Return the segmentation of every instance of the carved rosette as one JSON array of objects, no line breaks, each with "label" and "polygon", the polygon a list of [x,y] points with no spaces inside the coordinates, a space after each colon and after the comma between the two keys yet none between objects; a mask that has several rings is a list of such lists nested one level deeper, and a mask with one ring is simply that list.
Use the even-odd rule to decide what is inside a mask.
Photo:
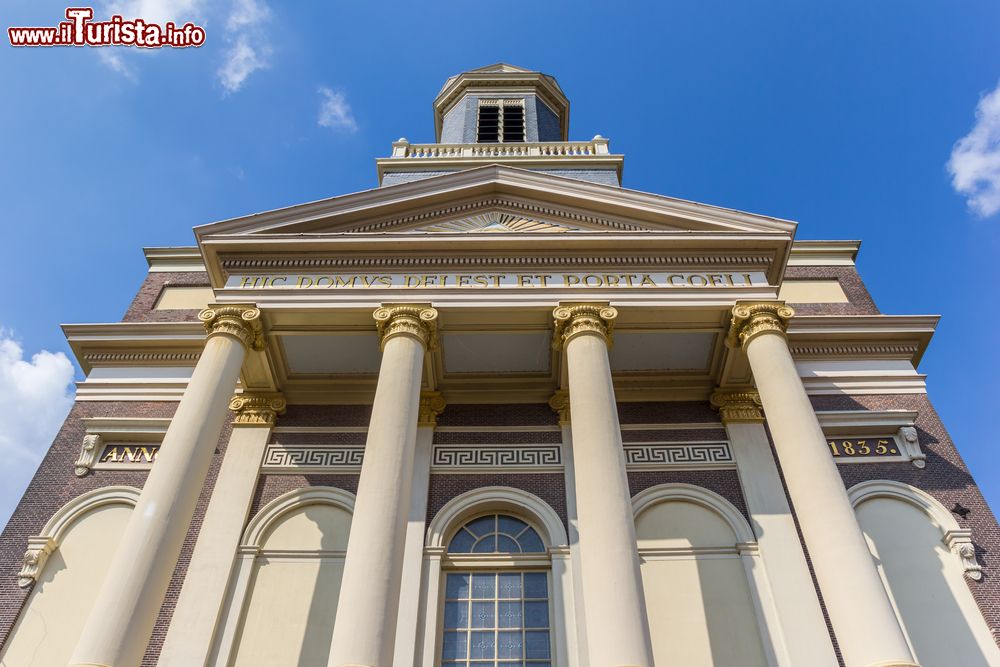
[{"label": "carved rosette", "polygon": [[418,427],[429,428],[435,427],[437,423],[437,418],[444,410],[446,406],[446,402],[442,395],[438,392],[432,391],[422,391],[420,395]]},{"label": "carved rosette", "polygon": [[391,337],[405,335],[417,338],[429,351],[437,348],[437,335],[436,322],[438,315],[438,311],[430,306],[422,305],[385,305],[375,310],[373,316],[376,322],[380,339],[380,346],[383,350],[386,343]]},{"label": "carved rosette", "polygon": [[944,540],[950,551],[960,559],[966,577],[977,581],[982,579],[982,567],[977,560],[975,547],[971,539],[971,530],[965,529],[947,531]]},{"label": "carved rosette", "polygon": [[564,425],[570,423],[571,418],[569,394],[567,390],[559,389],[551,396],[548,402],[549,406],[558,416],[560,425]]},{"label": "carved rosette", "polygon": [[233,422],[233,426],[258,426],[273,427],[278,416],[285,413],[286,407],[286,399],[280,394],[266,393],[244,393],[233,396],[228,408],[236,414]]},{"label": "carved rosette", "polygon": [[246,348],[260,351],[264,349],[264,340],[260,318],[261,314],[260,310],[250,305],[221,305],[203,309],[198,316],[200,321],[204,324],[209,338],[218,335],[227,335],[235,338],[241,342]]},{"label": "carved rosette", "polygon": [[48,558],[56,546],[53,540],[48,537],[29,537],[28,542],[28,547],[24,555],[21,569],[18,575],[18,586],[24,588],[36,582]]},{"label": "carved rosette", "polygon": [[74,465],[74,472],[76,476],[81,477],[86,475],[90,470],[94,464],[101,448],[102,441],[102,436],[98,434],[87,434],[83,439],[80,455]]},{"label": "carved rosette", "polygon": [[711,406],[718,411],[723,424],[738,423],[763,423],[765,419],[759,394],[756,390],[749,389],[737,391],[731,391],[715,390],[710,399]]},{"label": "carved rosette", "polygon": [[553,312],[554,324],[553,348],[557,350],[561,349],[568,343],[570,339],[580,334],[589,333],[600,335],[609,347],[612,343],[614,322],[619,312],[614,307],[598,304],[576,304],[556,307]]},{"label": "carved rosette", "polygon": [[782,302],[761,302],[759,303],[744,303],[738,304],[733,308],[730,329],[727,338],[727,345],[732,348],[745,347],[752,339],[761,334],[768,333],[775,333],[784,336],[786,332],[788,322],[795,314],[793,309]]}]

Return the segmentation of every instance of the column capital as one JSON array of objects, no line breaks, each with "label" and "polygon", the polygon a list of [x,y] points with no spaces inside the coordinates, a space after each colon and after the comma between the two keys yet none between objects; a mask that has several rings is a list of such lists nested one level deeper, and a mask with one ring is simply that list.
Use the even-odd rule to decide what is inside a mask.
[{"label": "column capital", "polygon": [[418,422],[418,427],[427,428],[434,428],[437,423],[437,418],[444,410],[446,406],[446,402],[441,393],[434,391],[422,391],[420,395]]},{"label": "column capital", "polygon": [[754,389],[732,390],[725,390],[717,389],[710,398],[710,405],[719,412],[723,424],[738,423],[764,423],[764,418],[761,400],[758,392]]},{"label": "column capital", "polygon": [[235,413],[233,427],[273,427],[278,416],[285,413],[287,404],[283,395],[279,393],[244,393],[233,396],[229,404],[229,409]]},{"label": "column capital", "polygon": [[260,351],[264,349],[264,338],[260,319],[261,313],[259,309],[252,305],[244,304],[234,305],[213,305],[201,311],[197,317],[204,325],[209,338],[218,335],[229,335],[240,341],[246,348]]},{"label": "column capital", "polygon": [[408,335],[417,339],[423,344],[426,349],[432,350],[437,347],[437,335],[436,322],[439,312],[434,308],[426,304],[385,304],[374,311],[373,316],[376,322],[380,339],[380,347],[384,348],[385,344],[390,338],[401,335]]},{"label": "column capital", "polygon": [[730,328],[726,341],[727,345],[732,348],[745,347],[749,341],[758,335],[765,333],[778,333],[784,337],[789,319],[795,315],[794,310],[781,301],[772,302],[746,302],[738,303],[733,307]]},{"label": "column capital", "polygon": [[559,389],[551,396],[548,402],[549,407],[558,415],[560,425],[569,424],[571,419],[569,393],[566,389]]},{"label": "column capital", "polygon": [[609,347],[612,343],[614,321],[617,317],[618,313],[617,309],[606,304],[594,303],[560,305],[553,310],[554,326],[553,348],[557,350],[562,349],[570,339],[579,334],[592,333],[601,336]]}]

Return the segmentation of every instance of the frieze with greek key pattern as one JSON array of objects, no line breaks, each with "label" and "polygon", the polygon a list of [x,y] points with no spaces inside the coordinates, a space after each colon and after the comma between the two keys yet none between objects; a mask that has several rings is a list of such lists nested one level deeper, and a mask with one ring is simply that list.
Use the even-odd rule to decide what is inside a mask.
[{"label": "frieze with greek key pattern", "polygon": [[735,462],[728,444],[724,442],[714,442],[712,443],[629,443],[624,445],[625,458],[627,466],[642,467],[713,465],[731,465]]}]

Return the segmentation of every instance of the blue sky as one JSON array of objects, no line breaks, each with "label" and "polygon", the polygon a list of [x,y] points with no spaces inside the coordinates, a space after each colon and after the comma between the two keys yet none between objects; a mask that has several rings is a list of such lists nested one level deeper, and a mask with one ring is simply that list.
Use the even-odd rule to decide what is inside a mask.
[{"label": "blue sky", "polygon": [[[797,220],[802,239],[864,239],[859,268],[883,313],[944,315],[924,362],[932,399],[990,501],[1000,504],[1000,475],[991,400],[998,394],[996,267],[1000,244],[1000,118],[1000,67],[1000,6],[993,2],[705,2],[694,0],[612,4],[603,2],[278,2],[274,0],[99,0],[98,16],[116,8],[128,15],[197,21],[208,31],[205,47],[149,52],[85,48],[27,49],[0,48],[0,220],[4,234],[0,255],[4,286],[0,293],[0,456],[0,522],[13,507],[68,403],[61,387],[73,371],[54,353],[68,352],[59,323],[118,321],[146,272],[141,246],[192,244],[194,225],[374,187],[374,157],[387,155],[394,138],[433,141],[431,102],[447,75],[502,60],[555,75],[572,101],[571,138],[610,137],[612,150],[626,154],[625,187]],[[7,0],[2,25],[56,25],[66,6],[45,1]],[[958,158],[958,193],[946,165],[963,136]]]}]

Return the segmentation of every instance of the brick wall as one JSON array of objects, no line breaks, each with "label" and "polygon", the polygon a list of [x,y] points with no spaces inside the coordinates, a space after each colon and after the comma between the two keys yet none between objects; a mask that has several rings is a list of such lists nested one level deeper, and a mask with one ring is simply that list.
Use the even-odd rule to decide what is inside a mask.
[{"label": "brick wall", "polygon": [[153,309],[164,287],[171,286],[196,287],[211,287],[207,272],[152,272],[147,274],[137,294],[123,317],[122,322],[168,322],[197,321],[198,309],[158,310]]},{"label": "brick wall", "polygon": [[830,279],[838,280],[849,301],[844,303],[806,304],[789,302],[799,315],[866,315],[879,314],[879,311],[855,267],[851,266],[792,266],[785,269],[784,280],[809,279],[815,280]]},{"label": "brick wall", "polygon": [[819,396],[812,399],[817,410],[884,410],[899,409],[919,411],[915,424],[921,448],[927,457],[925,469],[920,469],[908,463],[845,464],[838,466],[847,488],[864,481],[880,479],[902,482],[927,492],[949,510],[957,503],[971,510],[966,518],[953,514],[960,527],[971,529],[977,557],[983,568],[983,578],[979,581],[965,579],[995,638],[1000,639],[1000,530],[995,516],[988,505],[927,396],[915,394],[874,396]]},{"label": "brick wall", "polygon": [[108,486],[123,485],[141,488],[147,475],[147,471],[124,471],[104,470],[92,471],[82,478],[74,475],[74,463],[79,456],[85,429],[82,417],[137,417],[164,418],[172,416],[176,403],[145,403],[79,402],[74,405],[6,526],[0,536],[0,647],[4,644],[30,590],[17,586],[17,577],[29,537],[39,534],[55,512],[69,501],[86,492]]}]

